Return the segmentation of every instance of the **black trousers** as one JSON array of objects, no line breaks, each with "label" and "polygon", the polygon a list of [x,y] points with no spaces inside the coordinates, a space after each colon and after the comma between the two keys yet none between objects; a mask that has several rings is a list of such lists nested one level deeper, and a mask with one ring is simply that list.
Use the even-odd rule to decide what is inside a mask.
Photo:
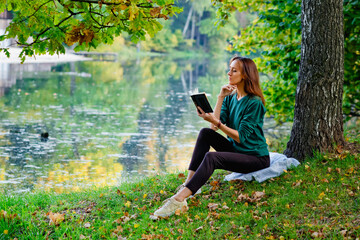
[{"label": "black trousers", "polygon": [[[206,183],[216,168],[217,169],[223,169],[235,172],[243,173],[247,173],[259,170],[270,166],[270,160],[269,156],[258,157],[252,155],[248,155],[236,152],[232,144],[224,136],[209,128],[203,128],[199,133],[191,161],[188,169],[196,172],[191,179],[185,186],[190,189],[193,194]],[[211,146],[217,151],[215,152],[209,152]]]}]

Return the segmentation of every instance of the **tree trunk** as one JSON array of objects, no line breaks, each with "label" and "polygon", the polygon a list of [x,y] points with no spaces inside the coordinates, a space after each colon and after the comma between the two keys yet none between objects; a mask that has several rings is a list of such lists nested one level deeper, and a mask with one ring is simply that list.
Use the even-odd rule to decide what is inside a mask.
[{"label": "tree trunk", "polygon": [[189,11],[187,19],[182,33],[183,37],[186,38],[186,33],[192,16],[193,7],[191,7]]},{"label": "tree trunk", "polygon": [[195,34],[196,20],[196,14],[194,11],[194,14],[192,16],[192,23],[191,34],[190,39],[194,40],[195,38]]},{"label": "tree trunk", "polygon": [[343,21],[343,0],[302,0],[302,28],[301,59],[296,94],[294,120],[291,136],[284,154],[290,157],[294,157],[300,160],[304,160],[306,156],[313,156],[314,151],[326,152],[333,149],[334,144],[342,145],[344,143],[343,130],[342,102],[344,73],[344,52]]}]

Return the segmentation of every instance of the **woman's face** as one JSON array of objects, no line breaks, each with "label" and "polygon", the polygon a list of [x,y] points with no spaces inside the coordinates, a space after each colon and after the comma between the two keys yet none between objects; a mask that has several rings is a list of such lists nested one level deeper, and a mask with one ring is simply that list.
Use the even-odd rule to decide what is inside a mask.
[{"label": "woman's face", "polygon": [[237,60],[233,60],[235,61],[232,61],[229,67],[229,72],[226,74],[228,74],[229,84],[231,85],[235,85],[239,84],[242,80],[242,76],[240,70],[240,62]]}]

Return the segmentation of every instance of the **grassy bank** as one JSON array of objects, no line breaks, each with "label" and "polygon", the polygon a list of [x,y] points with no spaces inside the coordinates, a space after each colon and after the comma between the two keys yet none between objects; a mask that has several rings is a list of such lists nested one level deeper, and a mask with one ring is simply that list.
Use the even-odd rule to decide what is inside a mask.
[{"label": "grassy bank", "polygon": [[190,208],[187,213],[153,222],[149,217],[184,179],[183,173],[163,176],[155,176],[138,183],[126,184],[118,188],[112,187],[68,194],[57,195],[43,192],[12,197],[0,197],[0,239],[121,239],[119,236],[129,239],[249,239],[330,238],[334,239],[353,238],[360,236],[360,163],[359,154],[340,150],[338,154],[319,155],[296,168],[288,171],[279,177],[262,183],[254,182],[223,182],[223,176],[228,172],[218,171],[203,188],[203,193],[188,201]]}]

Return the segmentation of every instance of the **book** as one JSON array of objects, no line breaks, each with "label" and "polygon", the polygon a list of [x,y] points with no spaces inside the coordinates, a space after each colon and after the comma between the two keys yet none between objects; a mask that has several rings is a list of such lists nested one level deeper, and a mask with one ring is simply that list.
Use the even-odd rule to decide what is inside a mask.
[{"label": "book", "polygon": [[[213,112],[212,108],[209,102],[205,93],[203,92],[201,93],[192,94],[191,96],[190,96],[196,107],[200,106],[199,107],[206,113],[210,113]],[[197,109],[200,114],[201,112]]]}]

